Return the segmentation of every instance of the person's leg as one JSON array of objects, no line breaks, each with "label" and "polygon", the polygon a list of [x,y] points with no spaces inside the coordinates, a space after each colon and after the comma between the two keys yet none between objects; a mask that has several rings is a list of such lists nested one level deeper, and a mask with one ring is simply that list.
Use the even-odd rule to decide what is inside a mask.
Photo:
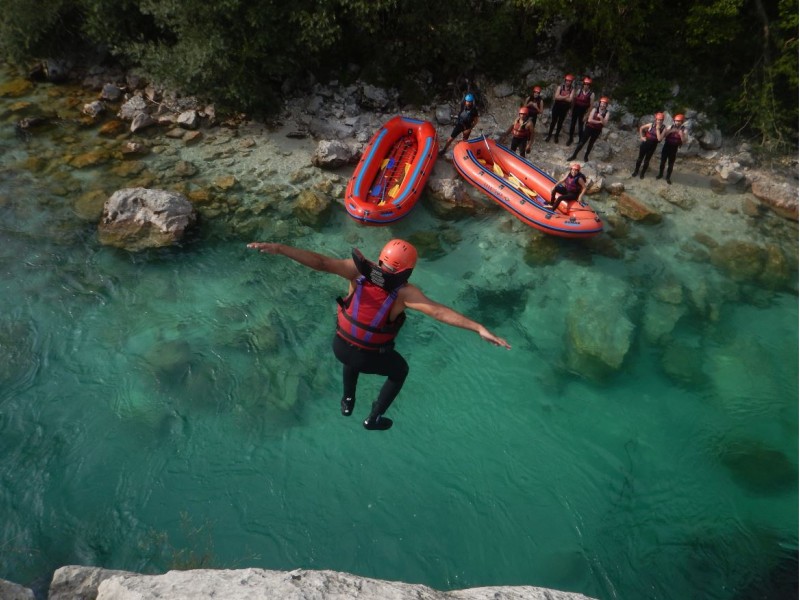
[{"label": "person's leg", "polygon": [[579,152],[587,142],[589,128],[585,128],[584,133],[580,136],[578,144],[574,150],[572,154],[567,160],[572,161],[570,160],[575,160]]},{"label": "person's leg", "polygon": [[665,144],[662,149],[660,161],[659,172],[657,175],[656,179],[661,179],[664,173],[664,169],[667,159],[669,152],[669,146]]},{"label": "person's leg", "polygon": [[558,116],[558,103],[554,103],[554,104],[551,110],[551,118],[548,133],[545,139],[545,142],[549,142],[552,136],[556,123]]},{"label": "person's leg", "polygon": [[511,152],[519,152],[520,155],[524,157],[525,140],[520,138],[512,137],[512,140],[510,148]]},{"label": "person's leg", "polygon": [[590,153],[594,145],[600,134],[600,130],[596,130],[592,128],[587,128],[589,131],[588,141],[589,141],[584,157],[584,161],[588,161]]},{"label": "person's leg", "polygon": [[635,168],[630,177],[635,177],[639,174],[642,163],[646,153],[646,142],[642,142],[640,145],[638,156],[636,161]]},{"label": "person's leg", "polygon": [[356,400],[356,392],[359,374],[358,368],[353,364],[357,362],[356,354],[357,350],[337,335],[335,335],[332,346],[335,357],[342,363],[342,375],[343,393],[341,401],[341,411],[343,416],[351,416]]},{"label": "person's leg", "polygon": [[671,176],[676,158],[677,154],[678,146],[675,146],[671,148],[668,158],[668,164],[667,168],[666,179],[667,183],[671,185]]},{"label": "person's leg", "polygon": [[647,142],[646,145],[640,178],[644,178],[644,176],[649,167],[650,161],[655,151],[658,142]]},{"label": "person's leg", "polygon": [[568,136],[568,140],[566,143],[567,146],[571,145],[573,141],[575,129],[577,123],[580,119],[579,110],[577,107],[573,107],[571,114],[569,130]]},{"label": "person's leg", "polygon": [[565,103],[564,104],[563,108],[560,108],[558,117],[557,119],[554,140],[557,145],[559,142],[559,136],[566,116],[569,110],[569,105]]},{"label": "person's leg", "polygon": [[387,378],[380,390],[377,400],[373,402],[371,411],[363,424],[366,429],[373,430],[387,430],[394,424],[392,420],[383,416],[395,399],[401,390],[409,371],[407,363],[400,354],[393,350],[380,356],[379,374],[385,374]]}]

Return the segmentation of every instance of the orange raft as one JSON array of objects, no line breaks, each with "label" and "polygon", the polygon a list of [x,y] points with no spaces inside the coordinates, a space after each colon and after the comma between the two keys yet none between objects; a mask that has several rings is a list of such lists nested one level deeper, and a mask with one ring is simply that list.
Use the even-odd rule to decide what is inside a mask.
[{"label": "orange raft", "polygon": [[349,216],[362,223],[372,225],[383,225],[399,220],[411,211],[424,188],[438,155],[438,145],[435,128],[430,122],[401,116],[394,116],[370,140],[346,188],[345,206]]},{"label": "orange raft", "polygon": [[603,231],[603,224],[596,212],[585,202],[569,201],[565,213],[548,207],[551,191],[557,182],[551,176],[504,146],[482,136],[455,144],[453,155],[453,161],[458,171],[467,181],[490,197],[523,222],[546,233],[567,238],[589,238]]}]

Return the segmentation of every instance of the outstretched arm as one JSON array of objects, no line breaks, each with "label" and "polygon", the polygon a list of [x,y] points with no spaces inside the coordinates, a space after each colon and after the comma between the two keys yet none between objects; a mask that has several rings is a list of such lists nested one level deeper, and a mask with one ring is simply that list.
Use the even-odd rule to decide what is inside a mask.
[{"label": "outstretched arm", "polygon": [[263,253],[283,255],[309,268],[319,271],[338,275],[348,280],[352,280],[358,276],[358,272],[352,259],[338,259],[307,250],[279,243],[263,242],[252,242],[247,245],[248,248],[256,249]]},{"label": "outstretched arm", "polygon": [[485,340],[495,345],[510,349],[511,347],[506,340],[495,335],[488,330],[481,324],[476,322],[446,306],[427,298],[421,290],[412,284],[403,287],[398,298],[402,300],[405,307],[418,311],[446,324],[476,332]]}]

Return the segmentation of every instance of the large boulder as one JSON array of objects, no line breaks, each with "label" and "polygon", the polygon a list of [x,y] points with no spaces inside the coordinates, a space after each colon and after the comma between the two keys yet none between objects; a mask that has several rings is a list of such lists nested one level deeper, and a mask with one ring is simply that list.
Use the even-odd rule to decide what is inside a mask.
[{"label": "large boulder", "polygon": [[344,142],[336,140],[321,140],[317,145],[312,158],[312,164],[317,167],[324,169],[335,169],[351,163],[356,162],[359,153],[350,145]]},{"label": "large boulder", "polygon": [[300,222],[311,227],[318,228],[325,224],[329,218],[332,211],[332,202],[326,195],[320,192],[312,190],[304,190],[299,196],[295,204],[293,212]]},{"label": "large boulder", "polygon": [[798,221],[798,189],[796,184],[791,184],[788,182],[780,182],[768,177],[758,177],[753,180],[751,190],[753,194],[767,206],[779,215],[788,219]]},{"label": "large boulder", "polygon": [[99,238],[101,243],[134,251],[150,248],[168,246],[180,241],[186,231],[196,220],[196,213],[192,205],[186,197],[179,193],[145,188],[126,188],[116,192],[106,201],[98,228]]},{"label": "large boulder", "polygon": [[621,368],[624,360],[630,349],[635,328],[618,302],[608,300],[604,303],[588,302],[583,296],[574,300],[567,317],[568,340],[570,347],[568,358],[570,367],[590,377],[599,377]]},{"label": "large boulder", "polygon": [[659,212],[640,201],[627,193],[623,192],[618,197],[618,202],[617,207],[620,214],[632,220],[641,222],[647,224],[657,224],[661,222],[662,216]]},{"label": "large boulder", "polygon": [[[292,571],[273,571],[260,569],[171,571],[162,575],[144,575],[116,571],[106,571],[90,567],[63,567],[54,574],[49,600],[155,600],[159,598],[174,600],[195,600],[199,598],[217,598],[221,600],[264,600],[275,598],[285,600],[358,598],[362,600],[593,600],[582,594],[552,590],[530,586],[486,587],[449,591],[438,591],[423,585],[373,579],[328,570],[318,571],[299,569]],[[70,581],[67,577],[75,578],[74,595],[67,595]],[[94,581],[94,590],[90,589],[89,581]],[[81,571],[89,571],[90,575],[85,577]]]},{"label": "large boulder", "polygon": [[36,600],[33,591],[17,584],[0,579],[0,598],[3,600]]}]

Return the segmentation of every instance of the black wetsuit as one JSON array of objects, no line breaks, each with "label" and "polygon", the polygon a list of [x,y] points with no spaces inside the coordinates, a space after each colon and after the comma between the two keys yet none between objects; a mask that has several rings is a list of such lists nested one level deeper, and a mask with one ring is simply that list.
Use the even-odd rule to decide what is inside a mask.
[{"label": "black wetsuit", "polygon": [[[643,178],[649,166],[650,161],[659,143],[656,130],[657,125],[653,124],[645,134],[646,140],[641,142],[633,176],[638,175]],[[665,127],[662,123],[661,130]]]},{"label": "black wetsuit", "polygon": [[450,138],[454,139],[463,132],[471,129],[474,125],[479,115],[474,103],[470,108],[466,107],[466,103],[462,102],[458,117],[457,117],[455,126],[451,133]]},{"label": "black wetsuit", "polygon": [[666,163],[668,163],[666,177],[667,181],[671,183],[671,176],[679,147],[683,144],[679,131],[671,131],[664,139],[664,144],[662,148],[661,158],[658,179],[664,175],[664,168]]}]

